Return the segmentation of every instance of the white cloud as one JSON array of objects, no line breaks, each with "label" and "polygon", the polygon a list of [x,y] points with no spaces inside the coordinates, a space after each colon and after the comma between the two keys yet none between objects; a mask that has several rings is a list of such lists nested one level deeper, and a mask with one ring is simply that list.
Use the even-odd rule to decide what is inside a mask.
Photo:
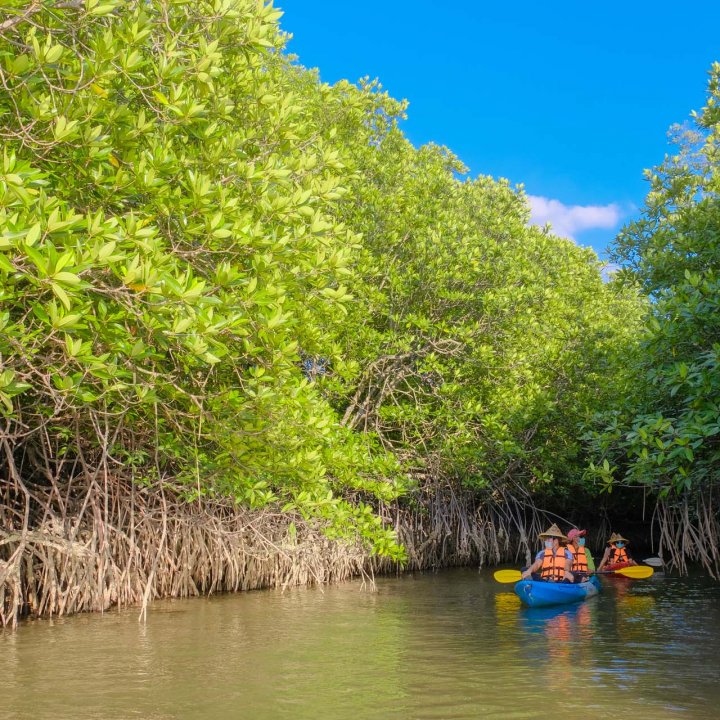
[{"label": "white cloud", "polygon": [[602,206],[594,205],[583,206],[577,205],[569,206],[557,200],[529,194],[528,198],[531,209],[531,224],[543,226],[547,223],[551,224],[553,234],[575,240],[578,232],[593,229],[613,229],[619,224],[624,215],[619,205],[614,203]]}]

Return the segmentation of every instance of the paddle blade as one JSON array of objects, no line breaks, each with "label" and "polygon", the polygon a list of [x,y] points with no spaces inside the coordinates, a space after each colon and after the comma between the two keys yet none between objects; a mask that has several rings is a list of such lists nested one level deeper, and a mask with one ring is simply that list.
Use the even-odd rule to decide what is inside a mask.
[{"label": "paddle blade", "polygon": [[654,571],[652,567],[640,565],[635,566],[631,566],[615,570],[613,573],[636,579],[641,579],[648,578],[653,575]]},{"label": "paddle blade", "polygon": [[661,567],[664,565],[663,560],[659,557],[650,557],[652,558],[647,558],[642,561],[644,564],[654,567]]},{"label": "paddle blade", "polygon": [[516,570],[506,569],[504,570],[499,570],[494,573],[494,578],[497,582],[504,583],[513,583],[517,582],[522,579],[521,571]]}]

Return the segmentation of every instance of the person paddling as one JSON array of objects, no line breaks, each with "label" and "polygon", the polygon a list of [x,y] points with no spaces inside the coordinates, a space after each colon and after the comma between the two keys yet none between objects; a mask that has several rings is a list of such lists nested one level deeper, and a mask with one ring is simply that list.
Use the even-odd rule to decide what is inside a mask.
[{"label": "person paddling", "polygon": [[561,582],[566,581],[572,583],[574,579],[571,570],[573,559],[572,553],[565,547],[561,546],[561,542],[566,542],[567,538],[554,523],[548,530],[539,534],[539,538],[544,541],[544,549],[537,554],[535,560],[531,566],[523,571],[522,576],[525,579],[531,578],[534,573],[539,573],[539,579],[550,582]]},{"label": "person paddling", "polygon": [[598,567],[598,571],[602,571],[605,566],[620,565],[625,566],[638,564],[630,557],[626,547],[629,541],[618,533],[613,533],[608,540],[604,555]]},{"label": "person paddling", "polygon": [[576,581],[582,581],[587,580],[587,576],[596,570],[594,560],[590,552],[585,546],[585,536],[587,531],[583,529],[572,528],[567,534],[568,542],[568,548],[573,556],[573,561],[571,569],[572,573],[576,576]]}]

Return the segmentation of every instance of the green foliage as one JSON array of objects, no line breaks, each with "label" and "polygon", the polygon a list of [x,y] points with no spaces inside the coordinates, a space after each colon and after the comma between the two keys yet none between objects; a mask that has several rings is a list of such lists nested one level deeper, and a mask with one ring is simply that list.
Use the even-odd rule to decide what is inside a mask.
[{"label": "green foliage", "polygon": [[211,2],[92,2],[17,4],[0,42],[3,88],[0,99],[4,151],[0,181],[0,395],[3,411],[33,430],[44,426],[53,441],[70,428],[84,463],[108,458],[146,480],[171,479],[189,498],[220,495],[257,508],[275,501],[323,521],[336,536],[361,535],[386,554],[399,555],[398,547],[363,506],[342,499],[346,488],[391,500],[402,485],[397,463],[366,439],[341,429],[329,406],[299,371],[299,350],[314,352],[328,330],[342,322],[349,297],[338,289],[335,278],[345,269],[356,238],[327,213],[343,193],[337,154],[305,119],[304,101],[293,94],[273,6],[249,0],[215,0]]},{"label": "green foliage", "polygon": [[407,476],[457,480],[489,493],[505,482],[534,491],[566,493],[583,463],[576,427],[629,384],[622,368],[637,329],[639,306],[635,293],[602,281],[594,253],[528,225],[529,211],[522,191],[486,177],[467,180],[460,162],[442,147],[413,148],[397,126],[406,108],[369,82],[328,86],[284,57],[277,9],[257,0],[86,0],[82,3],[8,3],[0,37],[2,167],[0,175],[0,410],[10,421],[17,446],[41,445],[57,472],[130,472],[138,483],[169,482],[189,499],[221,496],[252,507],[274,506],[319,521],[331,537],[364,540],[374,552],[400,559],[404,552],[373,510],[411,488]]},{"label": "green foliage", "polygon": [[618,408],[605,430],[592,436],[597,454],[613,458],[619,476],[626,482],[647,484],[662,495],[705,489],[716,483],[716,468],[720,458],[720,403],[720,199],[720,64],[716,63],[711,70],[707,105],[695,119],[695,128],[675,128],[681,151],[648,174],[651,186],[642,218],[625,229],[615,244],[616,260],[624,264],[623,279],[638,284],[654,299],[649,312],[643,353],[637,365],[637,392]]},{"label": "green foliage", "polygon": [[522,191],[487,177],[464,180],[462,164],[444,148],[431,145],[415,149],[397,128],[406,106],[389,98],[375,83],[363,82],[359,88],[341,82],[323,102],[316,119],[348,149],[343,161],[352,172],[348,180],[349,193],[338,205],[339,219],[362,234],[363,243],[347,282],[351,294],[360,301],[349,306],[347,326],[336,341],[347,361],[323,384],[348,427],[377,434],[384,446],[393,450],[418,477],[451,478],[489,493],[501,483],[514,483],[534,491],[563,492],[581,473],[584,462],[578,437],[578,425],[625,389],[628,379],[622,368],[638,331],[641,306],[634,292],[602,281],[597,257],[590,251],[529,225],[529,209]]}]

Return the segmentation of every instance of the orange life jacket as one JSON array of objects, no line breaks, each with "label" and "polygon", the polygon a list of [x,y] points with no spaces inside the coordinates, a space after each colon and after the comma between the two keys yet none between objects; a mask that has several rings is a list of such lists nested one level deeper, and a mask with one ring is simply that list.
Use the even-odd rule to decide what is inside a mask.
[{"label": "orange life jacket", "polygon": [[550,549],[546,548],[544,552],[543,561],[541,569],[541,579],[551,581],[562,581],[565,576],[565,567],[567,559],[565,553],[565,548],[559,547],[556,554]]},{"label": "orange life jacket", "polygon": [[573,555],[572,572],[587,573],[589,568],[588,567],[587,557],[584,546],[580,546],[576,549],[573,544],[569,544],[568,547]]},{"label": "orange life jacket", "polygon": [[629,557],[627,553],[625,548],[618,548],[612,545],[608,559],[608,564],[624,563],[629,561]]}]

